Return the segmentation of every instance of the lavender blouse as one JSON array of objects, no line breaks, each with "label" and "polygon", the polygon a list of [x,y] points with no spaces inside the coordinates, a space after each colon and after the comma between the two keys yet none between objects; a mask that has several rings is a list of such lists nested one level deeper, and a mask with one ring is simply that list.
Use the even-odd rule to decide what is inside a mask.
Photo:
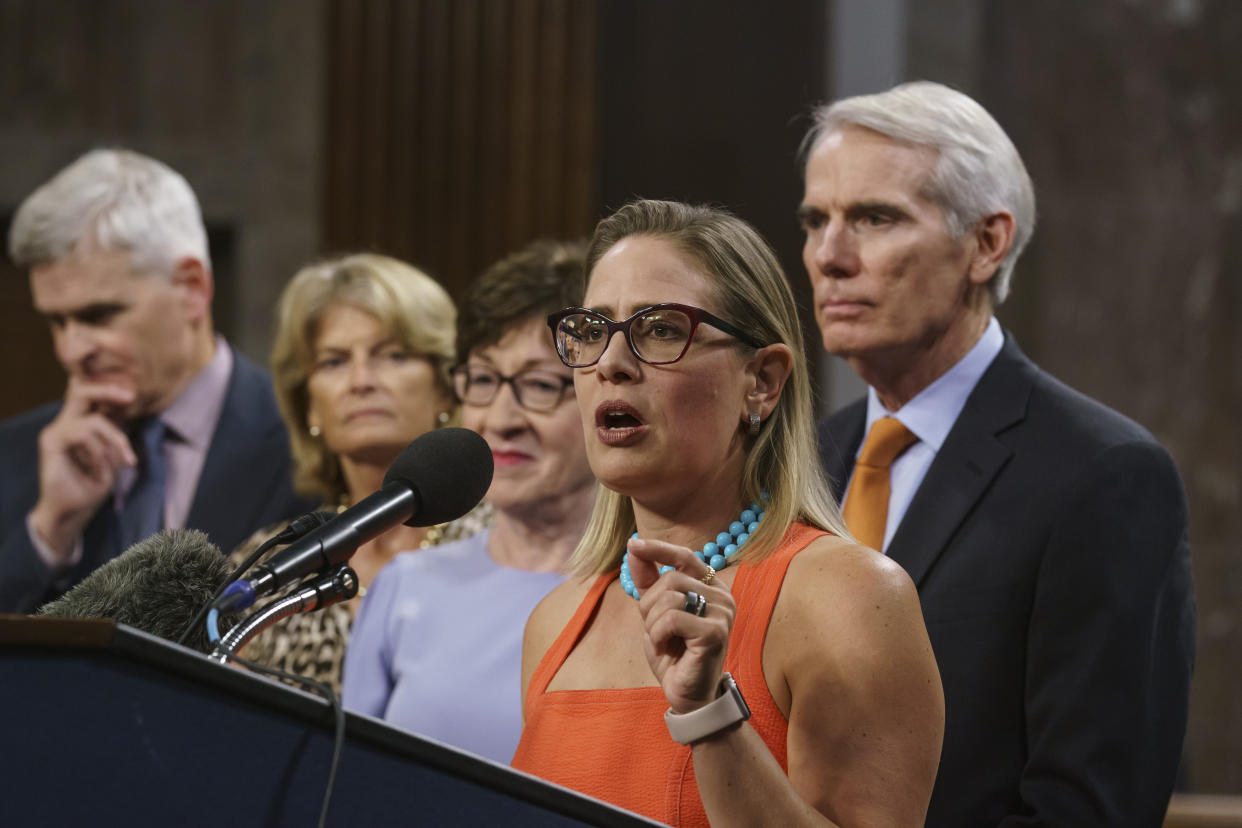
[{"label": "lavender blouse", "polygon": [[386,720],[393,725],[502,763],[510,762],[521,732],[520,673],[522,638],[527,617],[541,598],[565,579],[562,574],[511,569],[497,564],[486,551],[490,530],[457,542],[396,556],[375,578],[362,603],[346,650],[343,701],[347,709]]}]

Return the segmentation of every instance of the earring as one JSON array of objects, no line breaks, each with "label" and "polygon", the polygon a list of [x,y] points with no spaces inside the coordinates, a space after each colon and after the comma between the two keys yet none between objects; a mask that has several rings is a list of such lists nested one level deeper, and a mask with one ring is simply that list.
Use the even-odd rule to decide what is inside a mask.
[{"label": "earring", "polygon": [[751,436],[757,436],[760,432],[762,422],[759,414],[755,412],[750,412],[749,417],[748,434]]},{"label": "earring", "polygon": [[446,411],[441,411],[437,416],[438,423],[442,426],[447,424],[450,419],[450,414]]},{"label": "earring", "polygon": [[312,425],[308,427],[308,432],[312,438],[318,438],[321,434],[321,429],[316,425]]}]

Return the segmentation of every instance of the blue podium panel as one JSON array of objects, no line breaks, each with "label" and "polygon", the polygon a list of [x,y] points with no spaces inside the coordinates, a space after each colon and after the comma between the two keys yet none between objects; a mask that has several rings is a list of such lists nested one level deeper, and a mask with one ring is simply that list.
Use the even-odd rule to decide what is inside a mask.
[{"label": "blue podium panel", "polygon": [[[0,824],[19,826],[115,825],[139,826],[308,826],[317,822],[333,750],[333,715],[324,700],[212,661],[199,654],[111,622],[5,617],[0,620],[0,771],[6,793],[0,806]],[[328,814],[328,826],[422,826],[649,826],[657,823],[469,754],[401,731],[369,718],[346,713],[346,736]]]}]

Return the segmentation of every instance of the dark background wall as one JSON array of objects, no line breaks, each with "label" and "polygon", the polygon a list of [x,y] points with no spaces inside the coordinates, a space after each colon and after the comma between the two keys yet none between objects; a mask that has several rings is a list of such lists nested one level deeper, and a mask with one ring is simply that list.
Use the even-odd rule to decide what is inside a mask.
[{"label": "dark background wall", "polygon": [[331,0],[328,22],[328,82],[325,121],[327,142],[322,160],[325,183],[321,246],[329,250],[376,249],[416,262],[445,283],[455,295],[491,262],[538,236],[569,237],[588,235],[597,217],[597,4],[572,0],[528,0],[516,3],[484,0]]},{"label": "dark background wall", "polygon": [[809,354],[815,360],[821,351],[811,310],[810,288],[801,266],[801,231],[793,215],[801,197],[801,175],[794,156],[809,122],[810,104],[828,97],[824,38],[829,26],[827,5],[817,0],[757,4],[746,0],[685,0],[678,2],[602,2],[600,34],[600,207],[604,213],[637,197],[712,203],[727,207],[755,225],[775,249],[794,288],[802,313]]},{"label": "dark background wall", "polygon": [[[538,235],[584,236],[601,213],[635,195],[715,201],[758,225],[783,259],[797,295],[807,302],[793,213],[801,191],[793,156],[809,105],[836,94],[874,91],[901,79],[923,77],[949,82],[978,97],[1011,133],[1036,181],[1041,221],[1001,317],[1031,356],[1056,375],[1144,423],[1172,450],[1187,482],[1199,606],[1199,653],[1186,758],[1186,786],[1197,791],[1242,793],[1242,564],[1242,427],[1242,286],[1242,63],[1233,55],[1242,39],[1242,5],[1228,0],[836,0],[677,0],[33,0],[0,1],[0,225],[33,187],[91,145],[120,144],[156,155],[185,174],[203,201],[217,263],[219,326],[240,349],[265,362],[274,298],[298,265],[325,253],[358,247],[386,251],[423,265],[455,294],[490,260]],[[0,370],[8,380],[0,417],[59,395],[63,382],[21,276],[0,266]],[[846,401],[825,360],[825,407]]]},{"label": "dark background wall", "polygon": [[[151,154],[183,173],[198,195],[211,236],[217,280],[216,314],[218,326],[243,350],[265,362],[272,305],[284,281],[305,258],[319,249],[325,112],[326,24],[324,0],[189,0],[171,3],[153,0],[1,0],[0,5],[0,160],[0,222],[5,223],[25,196],[63,165],[94,146],[120,145]],[[0,371],[9,377],[34,358],[49,366],[49,340],[37,318],[18,316],[14,308],[30,307],[27,289],[18,279],[0,279],[0,305],[7,306],[0,336]],[[61,394],[64,376],[42,372],[34,386],[23,385],[0,395],[0,416]]]},{"label": "dark background wall", "polygon": [[1016,141],[1037,186],[1040,222],[1030,251],[1020,264],[1006,319],[1035,360],[1062,379],[1126,413],[1153,431],[1176,457],[1187,487],[1198,606],[1198,654],[1185,766],[1193,787],[1242,793],[1242,560],[1242,327],[1242,63],[1236,55],[1242,40],[1242,4],[1231,2],[1055,2],[982,4],[979,94]]}]

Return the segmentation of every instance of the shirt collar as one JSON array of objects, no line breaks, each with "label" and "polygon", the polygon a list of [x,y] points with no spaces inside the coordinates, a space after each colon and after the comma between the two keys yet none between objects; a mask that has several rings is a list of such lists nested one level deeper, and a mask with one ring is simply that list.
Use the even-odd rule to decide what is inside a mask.
[{"label": "shirt collar", "polygon": [[160,416],[163,423],[183,442],[205,451],[213,436],[214,427],[223,408],[233,364],[233,355],[226,341],[217,334],[213,357],[184,390]]},{"label": "shirt collar", "polygon": [[993,315],[977,343],[953,366],[895,412],[887,412],[874,389],[869,387],[865,435],[876,420],[884,416],[892,416],[900,421],[923,442],[938,452],[974,388],[1003,346],[1004,336],[997,320]]}]

